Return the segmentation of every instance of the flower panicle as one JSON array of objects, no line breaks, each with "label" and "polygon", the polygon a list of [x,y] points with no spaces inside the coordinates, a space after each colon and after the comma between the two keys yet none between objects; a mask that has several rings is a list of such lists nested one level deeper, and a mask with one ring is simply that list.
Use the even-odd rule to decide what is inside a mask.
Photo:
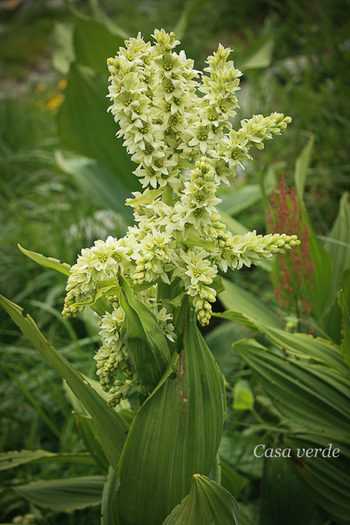
[{"label": "flower panicle", "polygon": [[116,56],[108,59],[110,111],[120,128],[117,133],[137,167],[134,172],[144,189],[126,202],[133,208],[135,226],[130,226],[122,239],[109,237],[82,251],[69,276],[63,315],[67,317],[81,312],[86,305],[97,303],[103,295],[105,313],[99,311],[102,345],[95,358],[102,388],[110,393],[109,404],[114,405],[135,389],[144,393],[144,386],[137,375],[121,335],[125,315],[115,288],[110,285],[121,273],[137,291],[137,298],[152,312],[164,335],[172,343],[175,339],[174,318],[175,304],[170,298],[173,285],[188,296],[200,324],[205,326],[209,323],[217,293],[218,272],[249,266],[298,245],[299,241],[292,233],[258,235],[255,231],[242,236],[233,236],[223,223],[217,206],[222,200],[216,195],[221,182],[229,183],[239,165],[244,168],[246,160],[251,158],[249,151],[252,146],[262,149],[264,141],[272,138],[284,130],[291,119],[277,112],[267,117],[259,115],[241,123],[240,129],[234,131],[232,123],[238,103],[236,96],[242,74],[229,59],[231,50],[222,46],[207,59],[207,66],[202,75],[193,68],[193,63],[182,50],[178,53],[173,50],[179,44],[174,35],[161,29],[153,31],[154,44],[144,41],[141,34],[127,40]]}]

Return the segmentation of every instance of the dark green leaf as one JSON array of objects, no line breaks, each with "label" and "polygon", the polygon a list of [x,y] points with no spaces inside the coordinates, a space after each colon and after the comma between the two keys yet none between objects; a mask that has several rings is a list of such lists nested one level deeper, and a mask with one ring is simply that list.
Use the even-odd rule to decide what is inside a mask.
[{"label": "dark green leaf", "polygon": [[307,145],[297,159],[295,168],[294,177],[297,197],[300,204],[303,205],[303,197],[306,178],[308,169],[311,161],[311,157],[314,140],[314,136],[312,136],[309,141]]},{"label": "dark green leaf", "polygon": [[160,525],[175,506],[189,493],[192,475],[199,472],[208,475],[215,459],[221,436],[223,421],[223,378],[196,325],[194,313],[186,311],[183,341],[183,349],[177,363],[176,377],[170,376],[146,401],[135,416],[119,465],[119,472],[121,484],[117,494],[116,507],[121,523],[141,523],[145,525]]},{"label": "dark green leaf", "polygon": [[239,525],[239,511],[237,503],[234,497],[226,490],[214,481],[210,481],[205,477],[197,474],[193,476],[192,480],[190,493],[184,498],[180,505],[177,506],[163,523],[163,525],[192,525],[196,523],[203,525]]},{"label": "dark green leaf", "polygon": [[[324,522],[320,521],[317,514],[316,506],[309,493],[292,467],[291,460],[282,457],[278,458],[273,457],[265,459],[261,495],[261,514],[260,525],[303,525],[320,525]],[[283,449],[286,445],[279,444],[278,446]]]},{"label": "dark green leaf", "polygon": [[311,360],[315,360],[337,369],[342,372],[346,372],[343,357],[338,347],[327,340],[319,337],[315,339],[313,336],[301,333],[290,333],[284,330],[269,327],[261,323],[257,323],[257,327],[261,333],[265,334],[269,341],[280,349],[285,351],[289,354]]},{"label": "dark green leaf", "polygon": [[310,234],[309,243],[309,249],[311,258],[315,266],[310,298],[312,305],[312,313],[320,323],[321,318],[329,307],[329,293],[333,272],[333,266],[331,258],[325,249],[317,240],[310,226],[309,229]]},{"label": "dark green leaf", "polygon": [[261,200],[261,190],[259,184],[251,184],[248,186],[244,186],[230,193],[224,194],[222,197],[222,202],[218,206],[219,210],[224,212],[231,216],[236,215],[250,207],[255,204]]},{"label": "dark green leaf", "polygon": [[92,505],[96,505],[101,503],[103,489],[106,479],[102,476],[91,476],[89,477],[73,478],[39,481],[28,484],[13,487],[16,492],[26,499],[39,506],[49,508],[56,511],[69,511],[77,509],[81,509]]},{"label": "dark green leaf", "polygon": [[107,169],[97,162],[85,157],[65,157],[59,150],[56,154],[57,164],[61,170],[72,176],[74,181],[98,207],[110,209],[124,216],[128,221],[132,221],[132,211],[125,206],[125,200],[130,197],[130,190],[121,182]]},{"label": "dark green leaf", "polygon": [[128,426],[125,422],[113,409],[109,408],[104,400],[99,396],[86,379],[73,367],[68,362],[61,354],[50,345],[37,327],[33,319],[28,315],[24,318],[20,307],[0,296],[0,303],[18,326],[26,337],[30,340],[33,345],[51,364],[54,369],[66,382],[76,396],[84,406],[94,420],[97,432],[106,455],[111,465],[117,470],[118,460],[126,438]]},{"label": "dark green leaf", "polygon": [[113,500],[114,500],[116,492],[118,489],[120,484],[119,479],[116,473],[112,467],[109,468],[108,478],[103,490],[101,512],[101,525],[120,525],[119,521],[114,510]]},{"label": "dark green leaf", "polygon": [[74,35],[74,44],[77,61],[83,66],[87,66],[108,77],[107,60],[108,58],[116,55],[119,47],[124,45],[124,39],[113,34],[102,24],[94,20],[90,20],[76,19]]},{"label": "dark green leaf", "polygon": [[13,451],[0,454],[0,471],[17,467],[17,466],[29,463],[54,462],[80,463],[83,464],[94,465],[95,463],[90,454],[86,453],[77,453],[73,454],[65,453],[53,453],[42,450],[31,451],[27,450],[23,450],[19,452]]},{"label": "dark green leaf", "polygon": [[342,334],[341,349],[343,353],[345,361],[350,369],[350,320],[349,307],[346,302],[345,295],[343,290],[341,290],[339,298],[339,303],[342,310],[343,317],[342,322]]},{"label": "dark green leaf", "polygon": [[253,478],[262,478],[263,462],[258,459],[254,456],[254,448],[259,444],[267,442],[265,437],[250,435],[243,435],[242,433],[232,432],[229,434],[225,434],[222,438],[219,449],[220,458],[223,460],[236,470],[243,474]]},{"label": "dark green leaf", "polygon": [[221,468],[221,485],[228,491],[238,500],[240,494],[242,490],[249,482],[249,480],[240,475],[231,467],[228,464],[221,460],[220,462]]},{"label": "dark green leaf", "polygon": [[140,187],[137,179],[132,173],[135,167],[122,144],[122,140],[114,137],[118,129],[111,115],[106,113],[109,103],[106,97],[108,92],[107,77],[97,74],[90,69],[76,64],[72,64],[67,79],[68,83],[65,92],[65,99],[58,112],[58,131],[63,142],[69,148],[86,157],[95,159],[100,164],[109,170],[118,180],[123,185],[130,190],[136,190]]},{"label": "dark green leaf", "polygon": [[86,448],[89,452],[91,456],[99,466],[104,474],[107,474],[109,466],[108,461],[104,452],[97,434],[95,425],[92,418],[83,415],[76,411],[74,414],[79,433],[80,436]]},{"label": "dark green leaf", "polygon": [[315,457],[292,462],[301,478],[306,484],[313,500],[332,518],[332,522],[343,525],[349,525],[350,521],[350,502],[349,498],[350,476],[350,449],[349,444],[345,444],[344,441],[338,442],[337,439],[332,440],[318,434],[315,435],[305,434],[288,435],[288,446],[291,446],[295,450],[300,449],[301,452],[310,448],[314,449],[321,448],[329,451],[331,446],[331,452],[338,448],[339,457]]},{"label": "dark green leaf", "polygon": [[127,347],[134,367],[144,386],[151,392],[156,387],[170,363],[171,355],[166,338],[155,316],[145,305],[135,298],[132,290],[126,281],[120,276],[119,278],[121,287],[120,302],[125,313],[125,317],[121,333],[123,341]]},{"label": "dark green leaf", "polygon": [[346,191],[341,199],[339,212],[328,237],[332,240],[339,241],[341,243],[329,242],[325,242],[325,248],[331,257],[333,264],[333,271],[329,294],[329,303],[333,302],[336,296],[340,286],[341,277],[344,270],[350,267],[350,204],[348,201],[348,194]]},{"label": "dark green leaf", "polygon": [[226,308],[234,313],[238,314],[238,317],[231,316],[231,312],[225,312],[225,318],[229,318],[232,320],[244,322],[244,318],[248,319],[248,327],[253,328],[255,321],[265,323],[269,326],[279,327],[280,323],[275,313],[264,303],[255,296],[230,281],[226,279],[222,279],[226,290],[220,294],[220,300]]},{"label": "dark green leaf", "polygon": [[347,440],[350,430],[350,373],[346,368],[341,372],[328,366],[276,355],[258,343],[254,340],[247,340],[235,343],[234,348],[257,374],[263,378],[265,390],[281,413],[299,428],[306,428],[313,432],[322,434],[329,437],[329,439]]}]

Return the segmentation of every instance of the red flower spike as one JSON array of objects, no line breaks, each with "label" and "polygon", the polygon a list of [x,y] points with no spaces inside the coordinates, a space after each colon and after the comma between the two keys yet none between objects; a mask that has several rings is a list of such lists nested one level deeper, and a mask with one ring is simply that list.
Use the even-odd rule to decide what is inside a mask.
[{"label": "red flower spike", "polygon": [[282,255],[277,255],[277,270],[273,280],[276,298],[279,302],[281,307],[289,313],[293,313],[299,317],[304,317],[308,318],[311,312],[312,304],[307,298],[309,295],[312,285],[314,270],[314,264],[310,257],[309,242],[309,231],[307,225],[303,224],[302,215],[302,211],[297,200],[295,187],[288,189],[283,175],[277,189],[270,199],[271,206],[267,209],[267,223],[271,232],[285,233],[289,235],[297,234],[301,241],[301,244]]}]

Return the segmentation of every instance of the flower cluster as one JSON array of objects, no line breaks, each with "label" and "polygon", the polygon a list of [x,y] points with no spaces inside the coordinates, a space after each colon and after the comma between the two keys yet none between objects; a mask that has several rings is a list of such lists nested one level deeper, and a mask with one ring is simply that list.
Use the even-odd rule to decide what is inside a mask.
[{"label": "flower cluster", "polygon": [[[117,135],[123,137],[127,150],[138,165],[134,173],[140,178],[144,191],[134,193],[134,198],[127,201],[134,211],[135,225],[129,228],[125,237],[119,240],[108,236],[107,242],[97,241],[92,248],[83,250],[68,280],[64,316],[76,314],[105,290],[106,313],[101,315],[100,326],[103,345],[95,357],[102,386],[112,394],[110,403],[114,404],[134,387],[143,388],[131,365],[130,357],[121,337],[124,313],[119,301],[113,291],[113,282],[119,271],[132,284],[137,297],[153,312],[168,339],[174,341],[173,315],[180,296],[187,293],[199,321],[203,326],[208,325],[217,293],[218,270],[236,269],[258,263],[261,258],[269,258],[300,243],[295,235],[279,234],[260,236],[254,232],[241,236],[234,236],[227,229],[216,206],[221,202],[216,193],[221,182],[229,183],[228,177],[234,177],[236,166],[244,166],[245,160],[251,158],[249,151],[254,146],[262,150],[263,142],[284,130],[291,119],[275,112],[268,117],[258,116],[242,121],[239,131],[233,130],[231,122],[238,104],[235,94],[239,87],[240,72],[229,59],[230,50],[221,46],[207,61],[203,76],[193,69],[193,62],[187,59],[184,52],[176,53],[173,48],[179,43],[173,33],[167,34],[163,29],[154,32],[155,44],[146,43],[140,35],[127,41],[115,57],[109,59],[111,111],[120,128]],[[126,381],[120,383],[119,370],[123,371]]]}]

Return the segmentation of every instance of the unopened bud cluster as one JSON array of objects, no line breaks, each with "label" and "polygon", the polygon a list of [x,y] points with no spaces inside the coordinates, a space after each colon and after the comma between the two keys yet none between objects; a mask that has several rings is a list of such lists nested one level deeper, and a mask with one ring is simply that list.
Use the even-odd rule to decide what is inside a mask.
[{"label": "unopened bud cluster", "polygon": [[[237,166],[243,167],[246,160],[251,159],[250,150],[253,146],[262,150],[265,141],[282,132],[291,120],[278,112],[266,117],[255,115],[252,119],[241,121],[238,131],[233,130],[231,119],[235,117],[238,104],[235,94],[239,87],[240,72],[229,59],[230,50],[220,45],[215,53],[207,59],[207,66],[202,74],[193,69],[193,61],[186,58],[184,51],[177,53],[173,50],[178,43],[173,33],[167,34],[163,29],[154,32],[155,45],[144,42],[140,34],[126,42],[115,57],[109,59],[111,112],[120,127],[118,133],[137,167],[134,173],[140,180],[144,191],[134,193],[134,198],[126,202],[134,209],[135,224],[122,239],[107,238],[106,242],[96,241],[92,248],[83,250],[68,280],[64,315],[68,316],[78,312],[95,297],[97,288],[117,276],[119,270],[138,290],[138,298],[152,310],[168,339],[173,340],[173,311],[177,304],[170,291],[176,287],[189,295],[199,322],[205,327],[211,318],[212,304],[216,299],[217,270],[236,269],[258,263],[261,258],[268,258],[299,243],[295,235],[257,235],[255,231],[242,236],[233,236],[226,228],[216,207],[221,201],[216,195],[221,182],[229,183],[228,177],[234,176]],[[138,378],[134,376],[128,353],[120,338],[124,312],[114,296],[110,310],[100,320],[103,345],[96,357],[101,383],[117,400],[137,384]],[[123,370],[128,379],[121,385],[118,378],[118,369]],[[169,294],[159,293],[159,283],[169,287]]]}]

